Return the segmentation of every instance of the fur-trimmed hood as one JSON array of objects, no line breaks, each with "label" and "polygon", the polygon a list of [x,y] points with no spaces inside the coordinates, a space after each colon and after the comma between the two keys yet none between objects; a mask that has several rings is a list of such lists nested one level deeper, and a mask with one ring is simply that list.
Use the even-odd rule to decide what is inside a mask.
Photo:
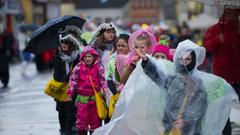
[{"label": "fur-trimmed hood", "polygon": [[96,30],[94,34],[94,37],[97,37],[101,35],[101,34],[107,30],[110,30],[111,29],[115,31],[116,33],[116,29],[115,25],[111,22],[112,23],[103,23],[100,25],[99,26]]}]

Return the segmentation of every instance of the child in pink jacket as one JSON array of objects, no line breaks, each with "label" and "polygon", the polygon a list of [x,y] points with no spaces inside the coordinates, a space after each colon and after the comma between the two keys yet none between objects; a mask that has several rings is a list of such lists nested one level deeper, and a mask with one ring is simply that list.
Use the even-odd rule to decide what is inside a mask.
[{"label": "child in pink jacket", "polygon": [[77,118],[76,125],[76,126],[79,130],[79,135],[87,135],[88,130],[91,133],[97,128],[101,126],[101,119],[98,117],[96,107],[95,97],[93,88],[90,81],[89,77],[90,75],[92,79],[97,92],[101,92],[101,89],[105,90],[107,85],[106,86],[106,82],[104,78],[104,68],[100,63],[100,57],[97,51],[96,51],[92,48],[88,46],[86,47],[85,47],[80,57],[80,62],[75,67],[72,72],[69,83],[69,87],[67,91],[67,93],[69,97],[69,99],[71,99],[75,91],[78,95],[76,101],[77,111],[76,120]]}]

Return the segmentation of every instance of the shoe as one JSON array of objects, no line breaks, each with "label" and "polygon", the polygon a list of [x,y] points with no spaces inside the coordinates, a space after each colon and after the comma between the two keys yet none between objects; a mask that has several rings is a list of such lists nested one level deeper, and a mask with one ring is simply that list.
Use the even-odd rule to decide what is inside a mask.
[{"label": "shoe", "polygon": [[4,84],[1,89],[8,89],[9,88],[8,85]]},{"label": "shoe", "polygon": [[62,129],[59,130],[60,134],[61,135],[65,135],[65,131]]},{"label": "shoe", "polygon": [[72,133],[75,135],[76,134],[77,135],[78,133],[78,129],[75,127],[72,128]]}]

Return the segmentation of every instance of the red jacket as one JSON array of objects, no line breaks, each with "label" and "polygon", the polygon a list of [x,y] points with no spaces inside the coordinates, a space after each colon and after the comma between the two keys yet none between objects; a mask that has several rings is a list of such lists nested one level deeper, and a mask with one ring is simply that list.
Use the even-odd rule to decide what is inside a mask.
[{"label": "red jacket", "polygon": [[[213,73],[224,78],[225,79],[231,84],[236,83],[240,84],[240,26],[239,21],[237,21],[231,22],[223,19],[223,17],[222,17],[217,24],[214,25],[208,29],[203,40],[204,46],[208,52],[212,53],[213,59],[213,64],[212,69],[213,67]],[[222,43],[220,40],[220,33],[224,33],[224,40]]]}]

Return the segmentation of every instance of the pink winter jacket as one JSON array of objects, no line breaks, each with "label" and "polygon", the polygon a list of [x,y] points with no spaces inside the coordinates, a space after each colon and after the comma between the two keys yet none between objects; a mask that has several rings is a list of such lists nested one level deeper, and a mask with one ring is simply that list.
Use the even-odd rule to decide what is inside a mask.
[{"label": "pink winter jacket", "polygon": [[[76,91],[78,93],[76,94],[87,96],[92,96],[94,95],[94,91],[91,84],[89,79],[89,75],[90,75],[93,81],[95,87],[97,91],[100,91],[101,87],[104,91],[107,87],[107,84],[104,77],[104,68],[99,62],[99,56],[97,52],[92,48],[90,47],[86,47],[83,51],[80,57],[81,58],[80,63],[75,66],[70,77],[68,90],[67,91],[67,95],[71,97],[73,96]],[[97,59],[92,66],[88,66],[84,63],[83,58],[88,52],[96,56],[97,56]]]}]

